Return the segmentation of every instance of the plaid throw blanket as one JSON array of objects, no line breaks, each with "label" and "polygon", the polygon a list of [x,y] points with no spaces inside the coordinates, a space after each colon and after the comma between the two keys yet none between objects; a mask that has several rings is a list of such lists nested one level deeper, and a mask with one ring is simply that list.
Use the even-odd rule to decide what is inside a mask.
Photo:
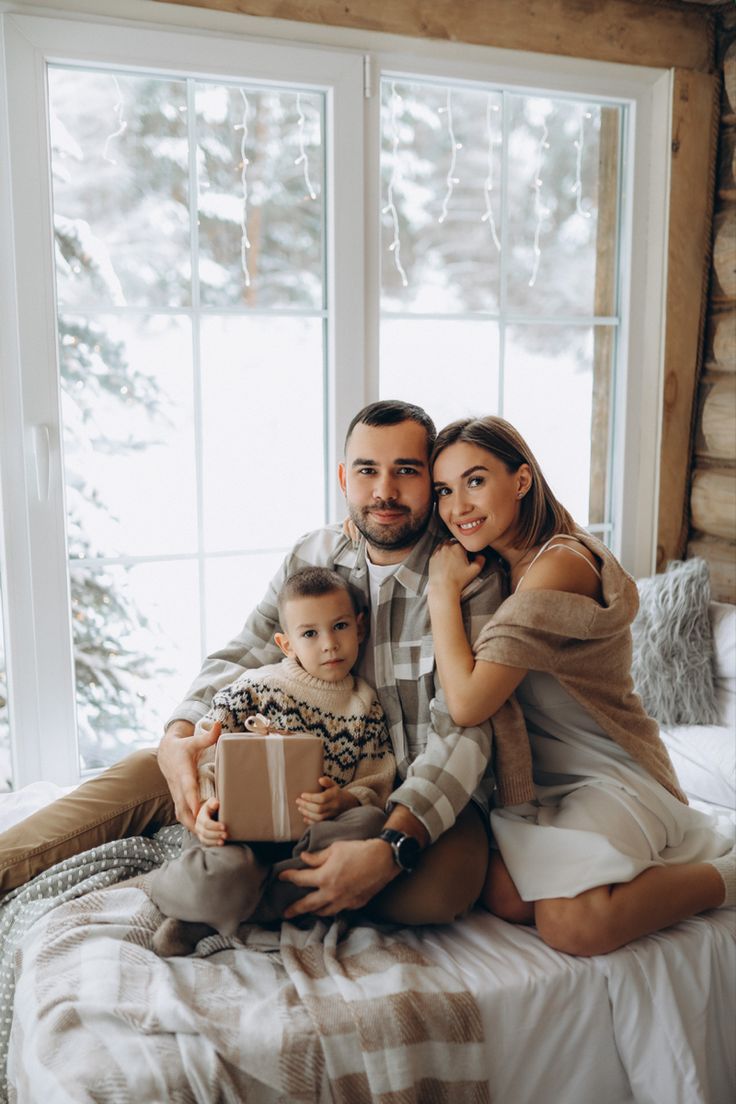
[{"label": "plaid throw blanket", "polygon": [[[8,1098],[12,1104],[32,1099],[74,1104],[103,1100],[108,1104],[149,1101],[317,1104],[364,1104],[365,1100],[388,1104],[484,1104],[489,1098],[482,1020],[475,1000],[462,983],[392,933],[370,926],[347,927],[343,921],[316,921],[306,929],[285,922],[277,932],[243,926],[240,941],[214,936],[200,943],[196,957],[159,960],[149,948],[161,916],[144,891],[145,877],[110,888],[95,889],[46,913],[15,942],[15,1010],[8,1059]],[[135,843],[163,851],[174,844],[158,839]],[[138,858],[138,870],[157,864],[152,852]]]}]

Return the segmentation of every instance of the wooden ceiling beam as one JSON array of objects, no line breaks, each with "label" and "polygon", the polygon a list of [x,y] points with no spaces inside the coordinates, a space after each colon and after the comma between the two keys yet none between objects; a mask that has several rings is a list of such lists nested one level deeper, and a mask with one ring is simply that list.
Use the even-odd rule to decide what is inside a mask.
[{"label": "wooden ceiling beam", "polygon": [[675,67],[709,73],[714,70],[714,19],[704,8],[692,9],[643,0],[438,0],[156,0],[212,10],[332,26],[605,61],[665,68]]}]

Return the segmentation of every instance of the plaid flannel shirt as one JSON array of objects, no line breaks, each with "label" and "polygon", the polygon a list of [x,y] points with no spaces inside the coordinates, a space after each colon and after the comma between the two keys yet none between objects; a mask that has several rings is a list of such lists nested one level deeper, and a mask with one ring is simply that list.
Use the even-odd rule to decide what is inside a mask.
[{"label": "plaid flannel shirt", "polygon": [[[494,785],[491,766],[491,723],[463,728],[456,725],[448,714],[435,666],[434,649],[427,602],[428,564],[432,548],[444,537],[434,517],[424,536],[381,586],[374,633],[365,644],[374,649],[376,692],[385,714],[396,758],[400,784],[391,796],[391,804],[404,804],[424,825],[432,842],[448,829],[471,798],[487,812]],[[339,524],[311,532],[299,540],[270,582],[266,595],[249,617],[242,631],[224,648],[210,655],[170,721],[184,719],[194,724],[206,713],[214,693],[235,680],[244,670],[279,661],[281,654],[272,639],[279,626],[276,597],[287,576],[308,565],[323,566],[337,570],[358,592],[366,609],[370,603],[368,572],[364,539],[356,547],[344,534]],[[500,572],[488,566],[463,594],[463,618],[470,641],[474,641],[503,598]]]}]

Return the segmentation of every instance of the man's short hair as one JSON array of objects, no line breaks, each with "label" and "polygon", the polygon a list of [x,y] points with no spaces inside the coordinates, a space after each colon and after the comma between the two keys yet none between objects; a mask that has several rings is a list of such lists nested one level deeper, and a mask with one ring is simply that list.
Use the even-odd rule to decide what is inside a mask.
[{"label": "man's short hair", "polygon": [[429,455],[432,451],[437,434],[435,424],[429,415],[419,406],[398,400],[380,400],[367,405],[354,416],[349,425],[345,440],[345,451],[355,425],[362,424],[375,427],[395,425],[408,420],[415,422],[424,428],[427,435],[427,450]]},{"label": "man's short hair", "polygon": [[281,628],[285,628],[283,612],[286,603],[294,598],[305,597],[318,597],[338,591],[343,591],[349,595],[356,616],[361,610],[356,594],[345,579],[333,570],[322,567],[311,566],[299,570],[287,577],[277,596],[277,604]]}]

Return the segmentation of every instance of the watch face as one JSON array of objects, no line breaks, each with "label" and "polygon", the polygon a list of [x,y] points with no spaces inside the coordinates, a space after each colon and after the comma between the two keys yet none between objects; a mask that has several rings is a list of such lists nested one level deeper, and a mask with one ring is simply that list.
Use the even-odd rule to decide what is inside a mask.
[{"label": "watch face", "polygon": [[420,846],[417,840],[411,836],[405,835],[396,844],[397,855],[399,864],[404,870],[409,871],[413,870],[418,860],[420,852]]}]

